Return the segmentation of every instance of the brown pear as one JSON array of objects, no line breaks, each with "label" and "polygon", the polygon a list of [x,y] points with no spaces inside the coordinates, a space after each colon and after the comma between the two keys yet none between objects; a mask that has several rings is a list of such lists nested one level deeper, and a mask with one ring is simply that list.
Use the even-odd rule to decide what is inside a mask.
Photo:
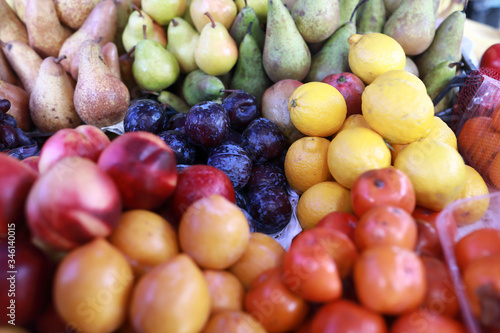
[{"label": "brown pear", "polygon": [[5,0],[0,0],[0,40],[6,42],[14,40],[18,40],[24,42],[28,45],[28,36],[26,27],[13,10],[7,3]]},{"label": "brown pear", "polygon": [[120,55],[119,59],[120,73],[122,81],[126,85],[130,92],[135,94],[135,89],[140,89],[137,84],[133,75],[133,71],[132,71],[134,59],[133,54],[135,47],[134,45],[127,53]]},{"label": "brown pear", "polygon": [[26,25],[28,33],[29,45],[44,58],[49,56],[56,57],[59,53],[60,48],[66,39],[72,34],[72,30],[60,24],[53,0],[27,0],[26,10],[25,14],[26,20]]},{"label": "brown pear", "polygon": [[32,127],[32,123],[30,118],[29,109],[29,95],[21,88],[1,80],[0,81],[0,99],[5,99],[9,100],[11,104],[11,108],[7,113],[13,116],[17,121],[19,129],[20,128],[24,131],[29,131]]},{"label": "brown pear", "polygon": [[32,92],[29,99],[29,106],[31,118],[33,122],[40,131],[45,132],[53,132],[65,128],[74,128],[81,124],[82,122],[75,109],[73,101],[74,89],[64,69],[60,63],[65,57],[55,58],[50,56],[44,59],[40,68],[39,74]]},{"label": "brown pear", "polygon": [[101,0],[53,0],[56,7],[57,13],[62,23],[75,30],[80,28],[92,10]]},{"label": "brown pear", "polygon": [[120,66],[119,62],[119,58],[118,49],[115,43],[111,42],[108,43],[102,47],[102,51],[105,61],[113,75],[114,75],[119,79],[121,80]]},{"label": "brown pear", "polygon": [[117,123],[123,120],[127,111],[130,100],[130,95],[128,90],[124,83],[113,74],[107,65],[104,59],[101,48],[97,42],[92,40],[86,40],[81,45],[79,52],[79,68],[77,82],[74,95],[74,103],[76,111],[80,117],[85,123],[99,127],[109,126]]},{"label": "brown pear", "polygon": [[89,39],[97,41],[100,40],[99,44],[102,46],[109,42],[113,41],[115,36],[117,24],[117,17],[116,6],[113,0],[104,0],[94,7],[81,27],[65,40],[59,52],[59,56],[66,55],[67,59],[61,63],[66,71],[71,73],[74,79],[76,80],[78,75],[78,51],[80,46],[84,41]]},{"label": "brown pear", "polygon": [[0,80],[12,84],[17,85],[21,84],[17,78],[11,68],[4,54],[2,49],[0,47]]},{"label": "brown pear", "polygon": [[24,23],[26,23],[25,14],[27,2],[27,0],[13,0],[14,9],[19,19]]},{"label": "brown pear", "polygon": [[7,43],[0,42],[2,49],[10,65],[21,81],[25,90],[29,94],[31,94],[43,59],[26,43],[19,41],[11,41]]}]

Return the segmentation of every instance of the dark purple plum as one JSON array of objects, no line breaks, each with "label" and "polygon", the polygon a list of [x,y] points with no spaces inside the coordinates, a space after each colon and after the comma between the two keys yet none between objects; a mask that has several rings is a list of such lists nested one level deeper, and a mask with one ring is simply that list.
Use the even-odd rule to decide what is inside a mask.
[{"label": "dark purple plum", "polygon": [[165,122],[165,113],[161,104],[151,99],[140,99],[131,103],[124,118],[124,132],[144,131],[156,133],[160,130]]},{"label": "dark purple plum", "polygon": [[247,183],[247,189],[252,190],[262,186],[277,186],[286,189],[286,177],[284,171],[280,168],[274,164],[267,162],[263,163],[255,163],[252,167],[251,175],[249,180]]},{"label": "dark purple plum", "polygon": [[252,161],[247,151],[242,147],[232,144],[223,144],[213,149],[208,156],[207,165],[213,166],[224,172],[228,176],[232,183],[235,190],[242,189],[249,180],[252,168]]},{"label": "dark purple plum", "polygon": [[190,143],[185,134],[179,131],[173,130],[169,130],[159,133],[158,135],[172,150],[174,152],[178,164],[187,164],[189,165],[194,163],[196,158],[196,149],[194,145]]},{"label": "dark purple plum", "polygon": [[243,194],[239,191],[235,191],[235,202],[237,206],[244,210],[245,210],[247,206],[246,202],[246,198],[244,194]]},{"label": "dark purple plum", "polygon": [[6,113],[10,110],[11,106],[11,102],[7,99],[0,99],[0,113]]},{"label": "dark purple plum", "polygon": [[166,130],[175,130],[180,132],[185,133],[185,122],[187,114],[179,113],[177,114],[172,116],[166,124],[165,129]]},{"label": "dark purple plum", "polygon": [[189,140],[194,144],[198,146],[209,147],[214,147],[219,145],[225,140],[229,133],[230,127],[230,120],[227,112],[221,104],[211,101],[206,101],[197,104],[192,107],[186,115],[185,125],[185,132]]},{"label": "dark purple plum", "polygon": [[277,157],[280,156],[286,147],[286,141],[285,137],[277,125],[268,119],[264,118],[257,118],[251,122],[242,134],[242,146],[249,151],[254,162],[265,162]]},{"label": "dark purple plum", "polygon": [[233,129],[230,129],[229,133],[223,144],[230,144],[241,145],[242,141],[242,137],[241,133]]},{"label": "dark purple plum", "polygon": [[249,123],[261,115],[258,106],[257,99],[252,95],[246,92],[242,91],[235,91],[230,94],[223,100],[222,105],[228,112],[232,128],[239,131],[243,131],[247,127]]},{"label": "dark purple plum", "polygon": [[255,232],[257,231],[255,225],[255,221],[251,215],[244,209],[242,209],[242,210],[244,214],[247,219],[248,225],[249,223],[250,232]]},{"label": "dark purple plum", "polygon": [[253,218],[256,231],[268,234],[274,234],[284,229],[290,221],[292,214],[292,208],[287,194],[283,188],[276,186],[262,186],[247,193],[247,211]]}]

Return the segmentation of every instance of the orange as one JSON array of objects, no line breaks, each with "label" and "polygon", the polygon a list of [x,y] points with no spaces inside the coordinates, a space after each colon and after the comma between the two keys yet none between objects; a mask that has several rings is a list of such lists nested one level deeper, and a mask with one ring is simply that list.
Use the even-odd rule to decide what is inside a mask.
[{"label": "orange", "polygon": [[318,137],[305,137],[295,141],[288,149],[285,158],[284,169],[287,180],[292,189],[300,195],[311,186],[321,182],[333,179],[328,168],[327,159],[327,154],[330,141],[324,138]]},{"label": "orange", "polygon": [[489,178],[492,184],[498,189],[500,189],[500,154],[497,154],[494,158],[490,166],[489,173],[488,171]]},{"label": "orange", "polygon": [[457,138],[458,142],[459,150],[463,156],[467,159],[469,155],[472,148],[477,144],[479,139],[484,133],[488,132],[492,132],[492,119],[489,117],[475,117],[467,120],[462,127]]},{"label": "orange", "polygon": [[500,131],[500,104],[498,104],[495,108],[492,117],[492,125],[493,127],[496,131]]},{"label": "orange", "polygon": [[469,156],[469,160],[470,164],[474,166],[479,173],[486,175],[494,158],[500,150],[500,133],[494,132],[484,132],[478,139],[474,147],[470,151]]},{"label": "orange", "polygon": [[297,215],[299,222],[303,229],[309,229],[313,227],[327,214],[334,211],[338,211],[352,213],[352,208],[350,198],[350,190],[344,187],[338,183],[333,181],[327,181],[314,185],[307,190],[306,190],[299,199],[297,206]]}]

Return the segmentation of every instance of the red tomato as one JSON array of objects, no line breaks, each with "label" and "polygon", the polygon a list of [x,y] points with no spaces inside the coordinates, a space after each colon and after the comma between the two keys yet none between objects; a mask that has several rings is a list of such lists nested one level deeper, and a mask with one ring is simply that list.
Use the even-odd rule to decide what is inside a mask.
[{"label": "red tomato", "polygon": [[487,67],[500,69],[500,43],[496,43],[487,48],[483,54],[481,58],[480,65],[480,67]]},{"label": "red tomato", "polygon": [[354,232],[356,225],[358,221],[358,217],[352,214],[344,212],[335,211],[328,214],[321,219],[315,227],[324,227],[335,230],[339,231],[347,235],[350,239],[354,240]]},{"label": "red tomato", "polygon": [[366,171],[359,176],[351,189],[351,199],[354,212],[358,217],[362,216],[364,212],[373,207],[385,204],[399,207],[410,213],[414,210],[416,203],[415,191],[411,182],[405,173],[391,166],[386,168],[376,169]]},{"label": "red tomato", "polygon": [[404,314],[398,317],[391,327],[391,333],[465,333],[466,331],[465,327],[460,323],[446,316],[441,316],[423,309],[420,309]]},{"label": "red tomato", "polygon": [[500,254],[500,230],[492,228],[485,228],[479,229],[473,231],[459,240],[455,245],[454,251],[458,267],[463,271],[468,264],[476,259],[489,256],[495,254]]},{"label": "red tomato", "polygon": [[253,281],[245,295],[244,302],[244,309],[258,321],[269,333],[278,332],[287,332],[298,328],[303,322],[308,314],[309,306],[304,300],[293,293],[285,286],[282,280],[280,268],[272,268],[263,272]]},{"label": "red tomato", "polygon": [[438,258],[443,258],[443,253],[437,229],[433,224],[425,220],[420,219],[416,219],[416,221],[418,232],[417,243],[415,249],[416,253],[422,256],[430,256]]},{"label": "red tomato", "polygon": [[417,205],[411,214],[416,219],[420,219],[428,222],[433,226],[435,227],[437,218],[439,214],[439,212],[428,209]]}]

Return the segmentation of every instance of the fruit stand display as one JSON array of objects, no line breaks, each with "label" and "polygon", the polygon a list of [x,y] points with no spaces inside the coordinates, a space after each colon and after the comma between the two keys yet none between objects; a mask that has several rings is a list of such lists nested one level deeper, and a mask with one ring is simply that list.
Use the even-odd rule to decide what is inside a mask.
[{"label": "fruit stand display", "polygon": [[466,19],[467,1],[401,0],[0,0],[0,332],[177,333],[287,332],[308,333],[333,332],[393,333],[500,332],[500,235],[498,190],[500,186],[500,31]]}]

